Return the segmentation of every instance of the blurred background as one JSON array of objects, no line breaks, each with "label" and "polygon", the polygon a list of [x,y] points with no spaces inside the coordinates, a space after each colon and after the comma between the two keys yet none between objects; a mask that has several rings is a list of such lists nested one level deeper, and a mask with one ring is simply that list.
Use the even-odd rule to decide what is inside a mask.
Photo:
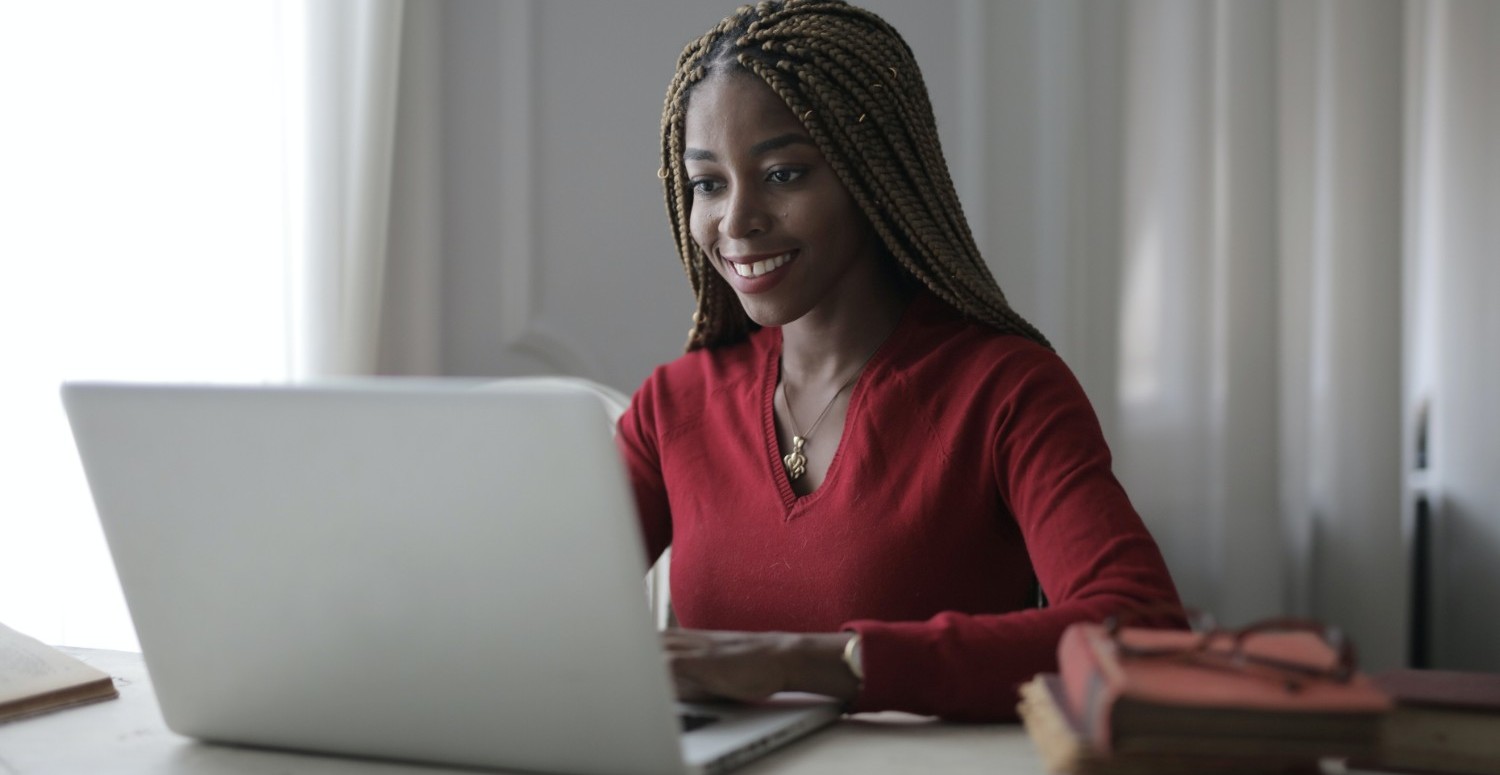
[{"label": "blurred background", "polygon": [[[1368,664],[1500,670],[1500,314],[1500,53],[1500,4],[1474,0],[883,0],[866,4],[900,29],[923,67],[952,173],[980,246],[1014,306],[1046,333],[1089,390],[1115,454],[1117,471],[1161,545],[1185,599],[1232,625],[1273,614],[1317,615],[1350,631]],[[0,28],[0,213],[6,238],[0,249],[0,621],[55,644],[133,648],[135,643],[56,395],[64,378],[274,382],[346,374],[490,376],[568,373],[632,392],[654,366],[680,354],[693,302],[669,236],[657,173],[661,103],[680,48],[734,9],[700,0],[363,0],[142,1],[8,4]]]}]

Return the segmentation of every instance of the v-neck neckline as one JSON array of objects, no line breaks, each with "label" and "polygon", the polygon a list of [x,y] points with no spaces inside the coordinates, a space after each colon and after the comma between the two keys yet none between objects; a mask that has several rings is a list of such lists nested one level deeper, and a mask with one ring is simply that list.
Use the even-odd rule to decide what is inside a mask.
[{"label": "v-neck neckline", "polygon": [[776,427],[774,397],[780,374],[780,334],[778,330],[776,346],[768,349],[763,371],[761,398],[765,445],[770,459],[773,478],[785,511],[785,520],[793,519],[817,501],[830,485],[836,482],[841,461],[851,433],[851,419],[855,417],[863,393],[862,388],[875,358],[868,362],[853,384],[837,448],[818,487],[802,496],[793,489],[782,459],[782,453]]},{"label": "v-neck neckline", "polygon": [[781,329],[771,331],[774,338],[764,355],[760,396],[764,436],[763,443],[767,452],[773,480],[784,508],[784,521],[791,521],[815,505],[825,491],[838,482],[845,454],[855,430],[852,422],[859,414],[870,378],[882,368],[889,353],[909,326],[909,320],[923,300],[920,293],[909,301],[899,317],[895,328],[877,348],[853,383],[838,444],[822,481],[817,488],[805,495],[798,495],[793,489],[782,460],[782,453],[776,427],[774,397],[780,374],[780,365],[783,343]]}]

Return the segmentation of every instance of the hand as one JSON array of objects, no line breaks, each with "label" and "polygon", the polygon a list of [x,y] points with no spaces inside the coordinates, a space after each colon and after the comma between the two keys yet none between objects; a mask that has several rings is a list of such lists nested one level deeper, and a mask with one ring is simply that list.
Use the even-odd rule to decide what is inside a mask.
[{"label": "hand", "polygon": [[664,649],[679,699],[688,700],[727,699],[750,701],[763,699],[787,687],[787,655],[796,636],[783,633],[726,632],[718,631],[668,630],[662,633]]},{"label": "hand", "polygon": [[733,632],[672,629],[662,633],[664,650],[679,700],[729,699],[743,701],[761,700],[779,691],[807,691],[850,700],[858,693],[858,683],[841,659],[843,644],[851,637],[849,633],[812,634]]}]

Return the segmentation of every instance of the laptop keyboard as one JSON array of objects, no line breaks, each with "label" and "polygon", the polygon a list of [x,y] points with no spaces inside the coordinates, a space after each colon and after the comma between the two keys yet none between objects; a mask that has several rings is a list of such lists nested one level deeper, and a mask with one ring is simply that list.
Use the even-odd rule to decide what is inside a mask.
[{"label": "laptop keyboard", "polygon": [[682,732],[687,733],[711,724],[718,721],[718,717],[712,715],[692,712],[678,712],[682,727]]}]

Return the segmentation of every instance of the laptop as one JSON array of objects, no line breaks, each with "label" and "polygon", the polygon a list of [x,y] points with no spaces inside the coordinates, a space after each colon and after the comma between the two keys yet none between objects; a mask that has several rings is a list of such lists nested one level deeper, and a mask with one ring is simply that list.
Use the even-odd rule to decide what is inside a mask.
[{"label": "laptop", "polygon": [[[167,726],[181,734],[208,741],[483,768],[575,773],[723,772],[836,720],[840,710],[829,698],[784,694],[754,705],[676,703],[644,592],[645,556],[631,494],[601,400],[586,387],[521,383],[510,387],[444,380],[371,380],[294,386],[211,386],[68,383],[61,390],[76,443]],[[684,715],[709,722],[684,733]]]}]

